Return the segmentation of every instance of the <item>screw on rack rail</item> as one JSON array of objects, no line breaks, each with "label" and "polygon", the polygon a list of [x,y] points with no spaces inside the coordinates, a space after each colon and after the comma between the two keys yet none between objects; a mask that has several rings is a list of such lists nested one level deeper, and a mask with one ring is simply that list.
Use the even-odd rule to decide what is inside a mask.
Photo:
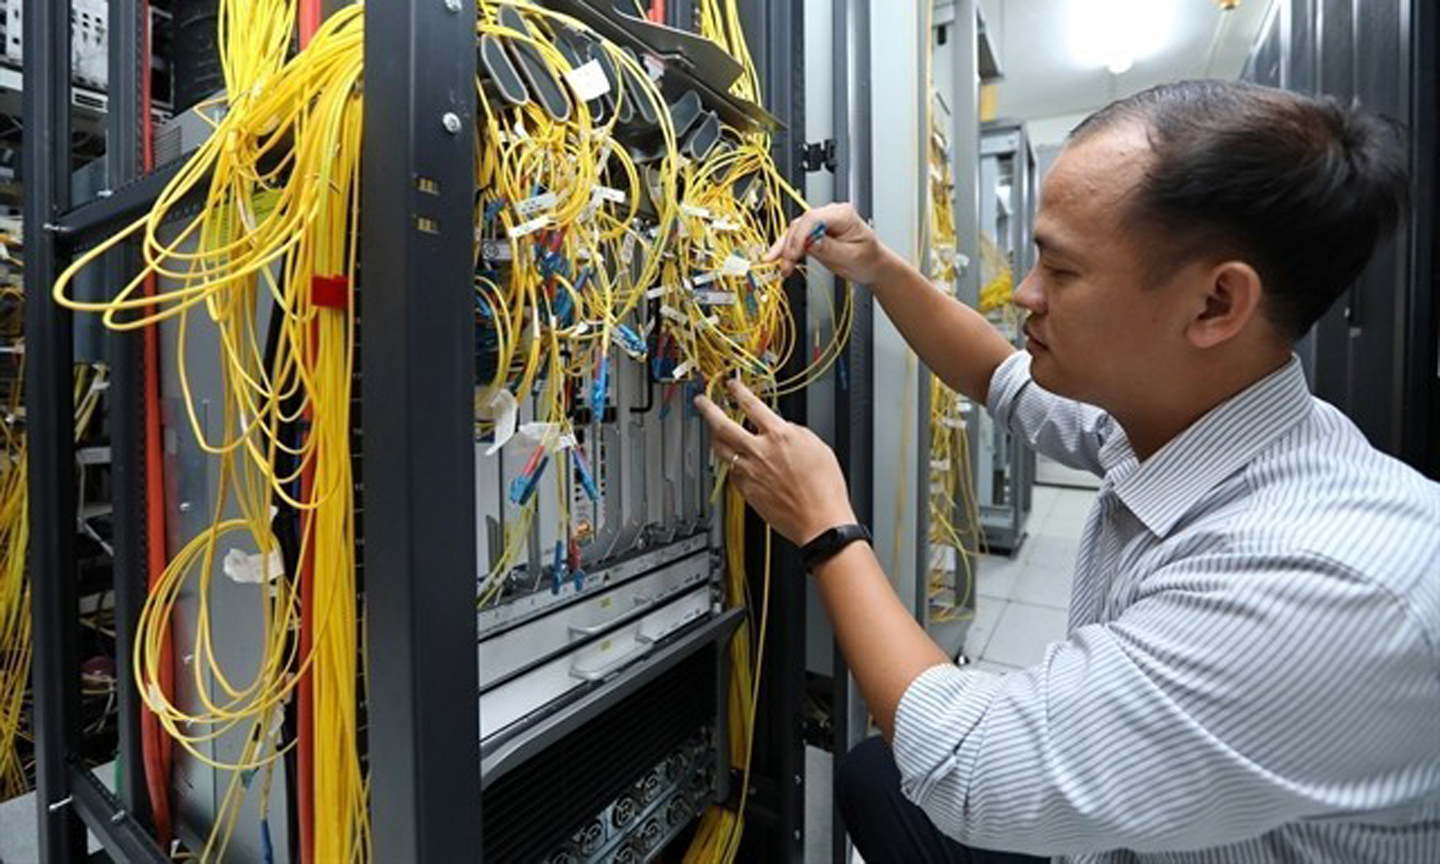
[{"label": "screw on rack rail", "polygon": [[442,124],[447,132],[451,134],[458,134],[462,125],[460,117],[455,112],[446,112],[441,116]]}]

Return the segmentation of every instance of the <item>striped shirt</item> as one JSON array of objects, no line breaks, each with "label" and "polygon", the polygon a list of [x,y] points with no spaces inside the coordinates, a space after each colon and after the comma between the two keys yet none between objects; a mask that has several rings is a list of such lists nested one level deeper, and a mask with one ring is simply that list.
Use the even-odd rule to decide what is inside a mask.
[{"label": "striped shirt", "polygon": [[1340,411],[1310,395],[1296,359],[1213,410],[1141,464],[1116,421],[1099,409],[1050,394],[1031,381],[1028,354],[1016,353],[995,371],[989,401],[993,416],[1043,454],[1104,477],[1081,543],[1066,642],[1048,645],[1041,664],[1006,676],[945,665],[928,669],[910,685],[899,706],[892,746],[905,792],[943,832],[967,844],[1084,862],[1440,862],[1440,486],[1374,449]]}]

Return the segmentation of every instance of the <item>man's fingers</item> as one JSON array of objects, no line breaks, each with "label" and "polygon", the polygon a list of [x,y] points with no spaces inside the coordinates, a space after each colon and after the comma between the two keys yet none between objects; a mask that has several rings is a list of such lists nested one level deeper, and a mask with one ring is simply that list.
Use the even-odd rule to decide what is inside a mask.
[{"label": "man's fingers", "polygon": [[724,413],[712,400],[700,394],[694,401],[695,407],[710,428],[717,444],[722,445],[726,448],[726,453],[742,453],[753,452],[754,436],[728,417]]},{"label": "man's fingers", "polygon": [[732,379],[729,383],[730,392],[736,399],[745,413],[761,432],[778,430],[785,425],[785,421],[738,379]]}]

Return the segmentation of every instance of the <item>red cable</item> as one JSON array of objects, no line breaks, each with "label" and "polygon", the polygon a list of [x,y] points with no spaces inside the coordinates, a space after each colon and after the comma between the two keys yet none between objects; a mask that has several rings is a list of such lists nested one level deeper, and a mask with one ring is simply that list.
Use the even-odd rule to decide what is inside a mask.
[{"label": "red cable", "polygon": [[307,45],[324,18],[320,0],[301,0],[298,11],[299,43],[302,50]]},{"label": "red cable", "polygon": [[[146,525],[148,583],[152,591],[162,577],[167,562],[165,520],[165,506],[158,379],[159,349],[156,327],[145,328],[143,338],[145,451]],[[141,734],[145,776],[157,837],[163,845],[169,845],[172,829],[169,789],[173,742],[163,732],[157,716],[150,710],[142,709]],[[149,0],[139,0],[141,22],[140,55],[141,115],[140,122],[142,171],[147,174],[154,170]],[[160,689],[167,699],[173,694],[173,647],[168,637],[161,646]],[[152,275],[144,281],[144,295],[154,296],[155,282]]]},{"label": "red cable", "polygon": [[666,0],[653,0],[650,10],[649,20],[653,23],[662,24],[666,24]]}]

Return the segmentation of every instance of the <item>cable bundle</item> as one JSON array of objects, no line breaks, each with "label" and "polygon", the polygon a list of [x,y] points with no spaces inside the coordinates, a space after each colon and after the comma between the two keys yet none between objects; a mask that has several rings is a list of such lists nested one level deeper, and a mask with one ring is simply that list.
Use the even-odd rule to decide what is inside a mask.
[{"label": "cable bundle", "polygon": [[[30,587],[24,573],[28,533],[25,436],[19,418],[23,389],[23,364],[16,363],[16,379],[6,382],[5,417],[0,426],[0,801],[23,793],[28,787],[27,773],[16,745],[22,733],[31,651]],[[8,285],[0,290],[0,312],[6,319],[3,332],[18,343],[23,295],[20,288]]]},{"label": "cable bundle", "polygon": [[[192,434],[220,471],[210,526],[175,551],[142,611],[133,671],[147,707],[194,759],[232,774],[201,859],[223,859],[248,790],[257,784],[264,815],[276,759],[299,746],[302,858],[316,861],[369,860],[369,835],[356,719],[360,662],[350,441],[363,76],[363,6],[346,6],[325,21],[302,51],[290,51],[296,9],[290,0],[221,1],[220,38],[227,95],[200,107],[224,109],[212,132],[143,217],[76,260],[54,285],[54,299],[72,309],[100,313],[108,327],[124,331],[175,321],[181,386]],[[784,201],[801,199],[775,171],[764,135],[722,129],[727,145],[684,154],[668,105],[645,65],[571,18],[531,4],[480,1],[475,36],[483,57],[489,39],[527,53],[534,74],[551,76],[550,99],[507,100],[492,77],[477,76],[476,223],[477,436],[504,435],[492,408],[506,402],[532,412],[547,430],[516,487],[501,560],[481,582],[480,603],[497,599],[535,521],[535,488],[552,458],[567,549],[557,548],[555,569],[574,562],[577,535],[568,510],[570,478],[589,475],[583,448],[573,445],[572,412],[580,405],[603,411],[615,364],[631,357],[667,387],[710,391],[732,374],[773,397],[805,386],[838,358],[851,319],[848,297],[831,340],[807,370],[790,378],[779,375],[798,341],[777,268],[758,259],[785,224]],[[256,584],[261,661],[247,680],[238,680],[212,644],[211,586],[217,570]],[[140,240],[143,270],[112,299],[90,303],[68,296],[75,274],[130,238]],[[198,609],[186,664],[198,705],[183,706],[166,690],[165,644],[181,597],[195,596]],[[214,334],[224,386],[217,421],[207,426],[184,361],[196,327]],[[650,153],[617,133],[623,106],[653,119]],[[747,743],[753,718],[758,657],[734,686]],[[744,603],[743,547],[735,528],[729,572],[731,602]],[[239,756],[221,761],[204,748],[230,732],[245,741]],[[281,738],[282,711],[299,698],[299,736]],[[575,75],[595,73],[599,62],[608,93],[582,88]],[[204,197],[199,216],[182,216],[181,202],[193,193]],[[161,292],[146,297],[140,289],[154,275],[166,280]],[[743,47],[732,2],[723,21]],[[589,61],[576,55],[576,34],[593,47]],[[733,498],[726,511],[743,523],[743,506]],[[745,88],[758,93],[747,56]],[[722,857],[733,860],[738,824]],[[269,854],[269,825],[261,821],[262,844]]]},{"label": "cable bundle", "polygon": [[[965,423],[970,407],[962,396],[948,388],[937,375],[930,378],[930,450],[928,466],[929,488],[928,502],[930,559],[928,575],[928,595],[931,622],[938,623],[964,618],[974,585],[973,558],[980,545],[980,525]],[[947,139],[934,107],[940,99],[932,79],[929,83],[928,138],[928,181],[930,256],[930,279],[937,289],[954,296],[959,275],[958,239],[953,208],[954,179]],[[957,525],[957,511],[964,521]]]}]

